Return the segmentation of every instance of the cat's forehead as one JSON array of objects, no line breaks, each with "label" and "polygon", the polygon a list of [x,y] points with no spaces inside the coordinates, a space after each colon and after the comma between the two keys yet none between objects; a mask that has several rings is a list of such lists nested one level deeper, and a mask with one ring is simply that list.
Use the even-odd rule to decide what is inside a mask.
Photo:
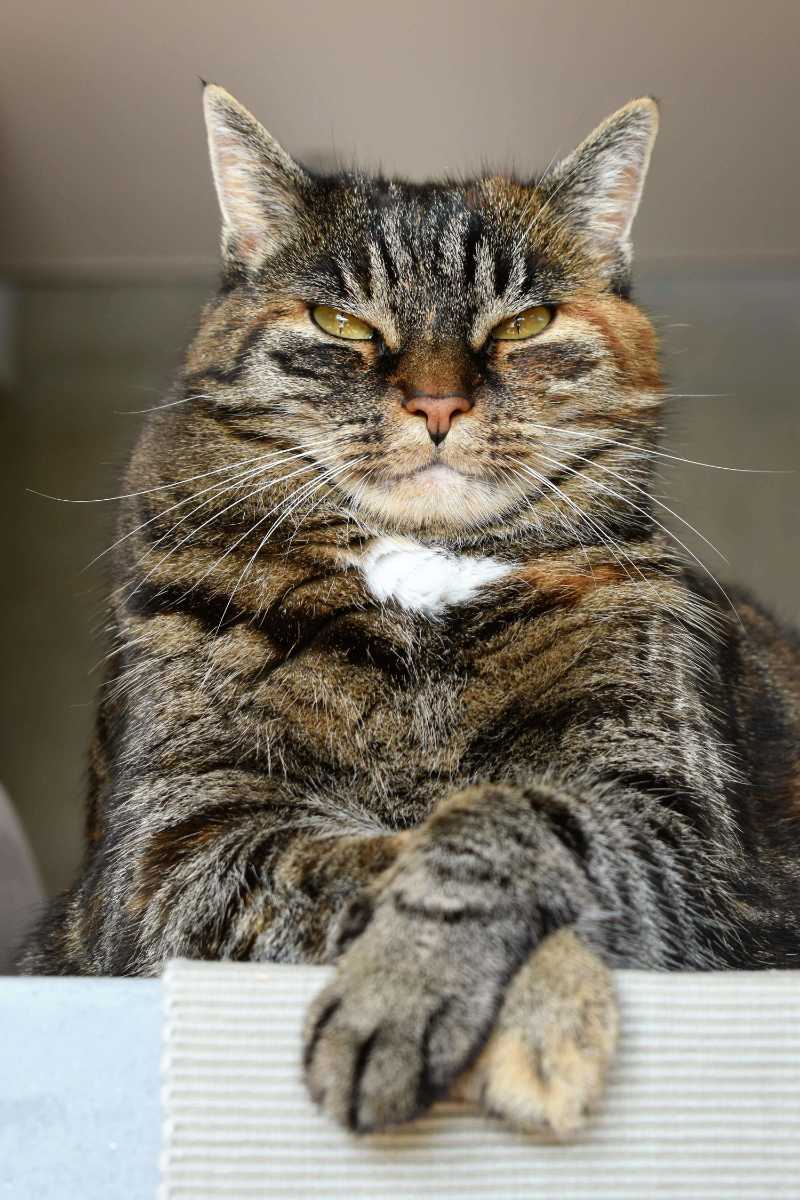
[{"label": "cat's forehead", "polygon": [[466,314],[507,297],[510,303],[552,295],[555,285],[563,285],[563,270],[558,256],[546,252],[547,237],[537,236],[535,217],[542,205],[533,188],[497,177],[461,183],[446,182],[421,184],[356,176],[339,180],[326,198],[323,236],[326,254],[363,292],[390,300],[395,309],[418,313],[426,303],[440,313]]},{"label": "cat's forehead", "polygon": [[358,176],[342,180],[334,195],[335,215],[344,219],[345,232],[366,238],[382,236],[401,241],[409,252],[416,253],[422,262],[440,266],[466,243],[477,249],[483,241],[505,244],[512,242],[517,231],[523,230],[523,213],[534,205],[532,193],[501,179],[460,183],[450,182],[412,183],[405,181]]}]

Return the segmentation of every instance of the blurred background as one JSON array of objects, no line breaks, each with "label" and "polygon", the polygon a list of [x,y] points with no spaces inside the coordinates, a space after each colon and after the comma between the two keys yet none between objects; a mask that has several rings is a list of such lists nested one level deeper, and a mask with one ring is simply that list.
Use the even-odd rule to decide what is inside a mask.
[{"label": "blurred background", "polygon": [[[662,129],[636,230],[638,294],[662,336],[670,392],[693,397],[671,401],[667,449],[677,455],[729,466],[792,471],[800,465],[798,161],[800,7],[795,0],[673,0],[669,3],[578,0],[452,0],[243,2],[5,0],[1,17],[3,66],[0,76],[0,486],[3,490],[0,613],[0,775],[33,847],[38,875],[48,892],[68,884],[80,855],[85,756],[102,654],[103,562],[85,568],[113,539],[114,503],[61,504],[28,491],[81,500],[112,496],[146,408],[159,403],[217,275],[217,212],[205,154],[199,75],[227,86],[301,160],[320,167],[355,162],[414,177],[503,166],[530,173],[570,150],[600,120],[631,97],[649,92],[662,100]],[[749,583],[787,618],[800,620],[799,475],[722,472],[665,461],[662,495],[726,554],[728,565],[675,525],[715,573]]]}]

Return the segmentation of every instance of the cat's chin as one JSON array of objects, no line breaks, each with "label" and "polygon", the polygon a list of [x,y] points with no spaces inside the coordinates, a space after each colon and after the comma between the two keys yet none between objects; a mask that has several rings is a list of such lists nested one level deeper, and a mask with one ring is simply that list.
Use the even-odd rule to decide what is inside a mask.
[{"label": "cat's chin", "polygon": [[501,485],[459,471],[442,463],[436,463],[408,473],[372,482],[367,486],[358,490],[358,507],[360,512],[387,522],[395,528],[406,530],[432,528],[456,531],[497,521],[513,504],[513,494]]}]

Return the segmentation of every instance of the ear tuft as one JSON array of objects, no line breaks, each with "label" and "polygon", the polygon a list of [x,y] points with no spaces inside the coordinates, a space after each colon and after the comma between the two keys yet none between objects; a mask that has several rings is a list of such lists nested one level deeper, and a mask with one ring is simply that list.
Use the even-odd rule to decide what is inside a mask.
[{"label": "ear tuft", "polygon": [[214,84],[204,84],[203,100],[211,164],[222,217],[222,250],[225,259],[247,272],[256,270],[285,243],[304,207],[303,197],[309,181],[305,173],[249,112],[224,89]]},{"label": "ear tuft", "polygon": [[566,219],[584,235],[596,256],[602,271],[615,286],[624,286],[629,274],[632,252],[630,236],[633,222],[638,208],[659,123],[658,106],[652,98],[644,97],[630,102],[613,114],[590,134],[572,154],[547,173],[542,183],[549,205],[565,215]]}]

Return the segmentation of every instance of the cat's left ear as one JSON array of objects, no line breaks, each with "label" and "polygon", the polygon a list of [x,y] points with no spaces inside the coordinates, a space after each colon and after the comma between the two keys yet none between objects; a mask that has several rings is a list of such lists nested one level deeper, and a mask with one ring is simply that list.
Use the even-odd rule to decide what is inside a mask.
[{"label": "cat's left ear", "polygon": [[222,254],[227,263],[248,272],[258,269],[291,235],[304,209],[304,197],[310,185],[309,177],[248,110],[222,88],[213,84],[205,84],[203,99],[211,163],[222,219]]},{"label": "cat's left ear", "polygon": [[574,152],[547,173],[541,183],[549,206],[585,237],[603,272],[613,285],[623,285],[628,276],[632,257],[631,228],[638,208],[659,123],[658,108],[653,98],[645,97],[630,102],[613,114],[590,134]]}]

